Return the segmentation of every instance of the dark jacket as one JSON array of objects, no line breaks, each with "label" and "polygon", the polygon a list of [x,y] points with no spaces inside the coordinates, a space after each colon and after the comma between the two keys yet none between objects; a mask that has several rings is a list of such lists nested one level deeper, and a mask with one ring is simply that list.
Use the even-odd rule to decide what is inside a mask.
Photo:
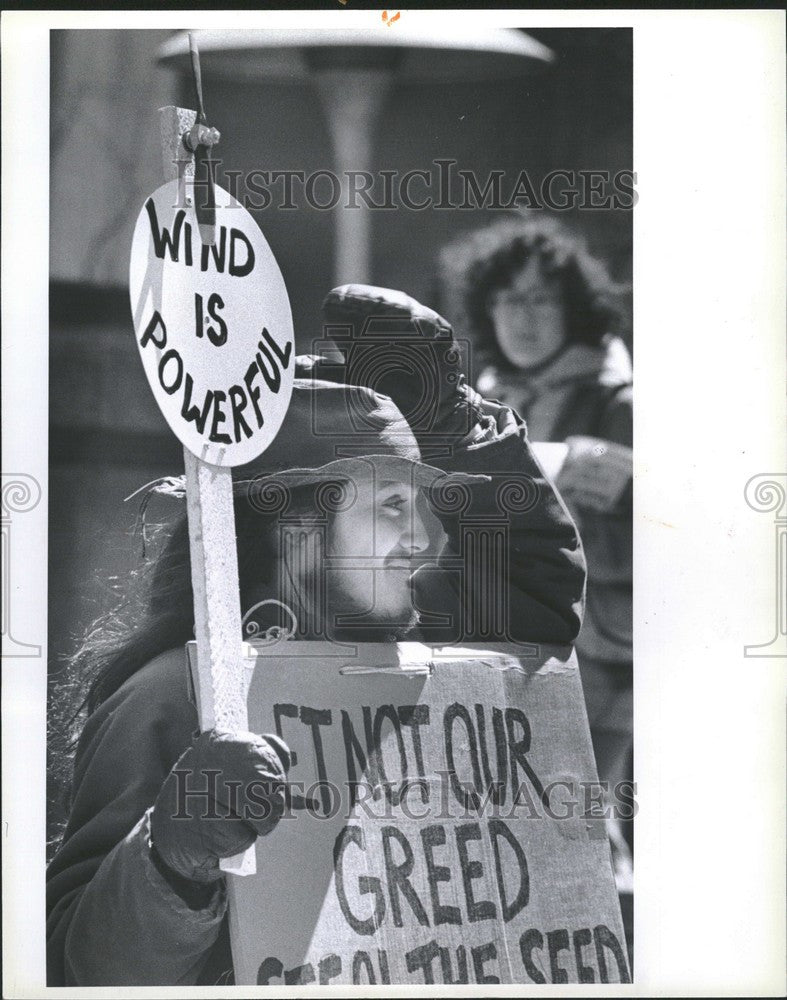
[{"label": "dark jacket", "polygon": [[[534,377],[522,372],[487,367],[478,380],[478,389],[514,408],[526,420],[530,440],[560,442],[575,436],[595,437],[631,448],[633,442],[632,369],[628,351],[620,338],[608,337],[598,348],[575,344]],[[632,656],[632,489],[630,484],[618,501],[606,511],[582,504],[582,497],[567,495],[566,500],[579,527],[588,565],[589,580],[584,625],[576,644],[582,664],[583,656],[630,668]]]},{"label": "dark jacket", "polygon": [[[199,725],[187,692],[187,669],[184,649],[168,650],[136,673],[87,719],[75,761],[72,810],[62,845],[48,869],[47,888],[48,985],[191,985],[233,981],[226,923],[226,891],[222,882],[201,906],[180,895],[153,863],[149,849],[148,816],[161,785]],[[574,523],[532,455],[522,423],[509,409],[491,404],[485,409],[493,418],[491,436],[447,460],[429,459],[444,468],[491,474],[492,482],[474,485],[464,504],[447,497],[441,518],[451,543],[439,570],[426,570],[414,583],[421,606],[448,611],[460,626],[459,603],[484,601],[486,594],[473,593],[473,574],[463,576],[455,562],[473,531],[505,529],[509,556],[508,617],[498,625],[498,638],[565,644],[575,639],[581,623],[585,578],[584,558]],[[472,624],[482,619],[474,613],[459,637],[492,639]],[[445,641],[446,636],[426,626],[420,637],[426,641]]]}]

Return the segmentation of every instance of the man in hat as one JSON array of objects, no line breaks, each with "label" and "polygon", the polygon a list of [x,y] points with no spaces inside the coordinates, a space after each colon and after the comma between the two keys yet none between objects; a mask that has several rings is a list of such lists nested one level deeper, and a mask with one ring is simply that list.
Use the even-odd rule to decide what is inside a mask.
[{"label": "man in hat", "polygon": [[[434,564],[420,566],[410,579],[415,601],[421,610],[416,637],[426,642],[485,641],[571,642],[579,632],[584,585],[584,561],[576,529],[564,505],[543,474],[529,447],[525,425],[511,409],[481,398],[465,381],[465,360],[448,321],[402,292],[365,285],[344,285],[329,292],[324,305],[326,331],[344,356],[341,365],[313,359],[313,376],[369,386],[390,398],[406,420],[408,445],[432,476],[428,498],[445,531],[445,543]],[[365,428],[363,414],[350,404],[350,415],[362,438]]]},{"label": "man in hat", "polygon": [[[344,286],[329,293],[325,306],[327,331],[343,351],[340,363],[313,356],[299,359],[291,406],[278,437],[258,462],[234,471],[240,595],[246,617],[285,607],[295,636],[328,639],[393,639],[405,636],[436,642],[485,640],[569,643],[579,631],[584,591],[584,560],[574,524],[530,452],[524,426],[511,410],[483,400],[464,383],[461,354],[446,320],[399,292],[365,286]],[[205,984],[230,981],[232,971],[226,924],[226,893],[219,859],[238,853],[273,828],[284,810],[289,751],[278,737],[213,731],[194,738],[198,716],[186,693],[184,644],[193,628],[187,529],[183,518],[158,561],[145,619],[107,653],[98,629],[85,644],[82,661],[102,664],[86,700],[88,715],[76,755],[72,810],[64,840],[48,871],[48,981],[50,985]],[[210,794],[221,821],[178,810],[179,775],[214,771],[221,779]],[[169,479],[156,489],[183,498],[183,482]],[[239,789],[235,809],[230,809],[226,789]]]}]

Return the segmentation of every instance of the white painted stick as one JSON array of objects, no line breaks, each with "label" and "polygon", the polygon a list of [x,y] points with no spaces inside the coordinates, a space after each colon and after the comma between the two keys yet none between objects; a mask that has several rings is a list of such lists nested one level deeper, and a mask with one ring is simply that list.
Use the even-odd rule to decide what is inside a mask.
[{"label": "white painted stick", "polygon": [[[242,634],[231,469],[207,465],[184,448],[188,515],[201,709],[200,725],[203,730],[216,728],[239,731],[248,730],[245,671],[242,655]],[[222,870],[242,875],[253,874],[256,870],[254,846],[244,853],[221,861]]]},{"label": "white painted stick", "polygon": [[[200,695],[200,725],[203,731],[214,728],[243,731],[248,729],[245,675],[242,653],[243,644],[238,575],[231,469],[206,464],[184,448],[188,518]],[[196,112],[174,107],[160,108],[163,165],[166,180],[183,178],[187,205],[193,193],[189,188],[194,177],[193,158],[182,144],[182,135],[192,127],[196,119]],[[257,868],[254,846],[244,853],[221,861],[222,870],[241,875],[253,874]]]}]

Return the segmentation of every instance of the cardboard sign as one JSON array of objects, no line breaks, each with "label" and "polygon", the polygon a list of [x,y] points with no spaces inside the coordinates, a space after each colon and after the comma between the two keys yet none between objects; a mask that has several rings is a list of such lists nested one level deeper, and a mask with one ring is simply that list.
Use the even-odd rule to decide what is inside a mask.
[{"label": "cardboard sign", "polygon": [[413,643],[344,647],[318,642],[286,642],[258,649],[249,692],[249,727],[257,733],[279,732],[293,752],[289,811],[271,834],[257,841],[257,875],[230,882],[230,926],[236,982],[242,985],[629,982],[625,943],[603,819],[592,817],[599,793],[576,660],[570,648],[546,647],[538,655],[522,656],[508,646],[433,649]]},{"label": "cardboard sign", "polygon": [[273,441],[286,413],[292,389],[294,354],[292,318],[285,284],[272,252],[249,211],[217,185],[215,246],[202,245],[194,205],[184,203],[183,186],[175,179],[163,185],[145,201],[134,230],[130,267],[130,296],[137,342],[149,384],[170,427],[186,448],[209,465],[235,466],[254,460]]}]

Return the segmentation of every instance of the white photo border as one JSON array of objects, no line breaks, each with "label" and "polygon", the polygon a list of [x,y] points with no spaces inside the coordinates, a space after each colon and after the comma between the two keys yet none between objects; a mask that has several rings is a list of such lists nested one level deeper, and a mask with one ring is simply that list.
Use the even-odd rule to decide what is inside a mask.
[{"label": "white photo border", "polygon": [[[785,991],[784,659],[745,657],[743,646],[767,642],[773,632],[776,585],[773,516],[746,505],[743,488],[754,475],[785,473],[785,68],[783,11],[735,10],[471,11],[405,11],[408,20],[439,25],[447,18],[480,19],[486,26],[634,28],[634,163],[639,201],[634,211],[634,318],[636,334],[635,483],[635,764],[639,809],[636,825],[635,984],[582,988],[588,996],[769,995]],[[50,28],[197,27],[225,25],[227,13],[177,11],[156,12],[8,12],[2,14],[2,223],[3,490],[10,473],[32,475],[43,487],[37,506],[13,519],[11,602],[15,637],[42,645],[41,658],[3,658],[3,841],[4,995],[11,997],[71,996],[74,991],[45,988],[44,935],[48,321],[49,32]],[[253,26],[377,26],[380,13],[343,6],[332,12],[244,11],[244,23]],[[182,989],[80,989],[79,996],[181,996]],[[264,988],[190,988],[189,996],[269,995]],[[575,987],[506,987],[507,995],[573,995]],[[448,987],[395,987],[395,995],[452,995]],[[277,993],[305,996],[337,991],[294,987]]]}]

